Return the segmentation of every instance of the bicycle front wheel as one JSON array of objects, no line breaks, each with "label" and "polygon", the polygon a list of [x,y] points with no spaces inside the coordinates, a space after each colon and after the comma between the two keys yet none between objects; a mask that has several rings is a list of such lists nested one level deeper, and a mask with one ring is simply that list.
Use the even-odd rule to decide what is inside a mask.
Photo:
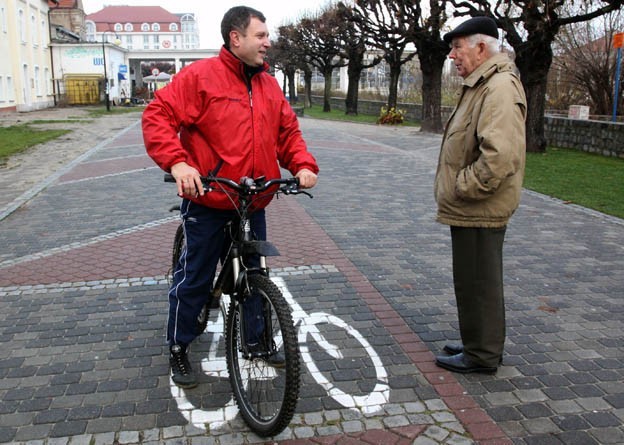
[{"label": "bicycle front wheel", "polygon": [[244,352],[241,334],[241,312],[244,308],[233,299],[230,304],[226,327],[226,357],[230,381],[236,402],[242,416],[251,429],[257,434],[263,437],[278,435],[292,420],[298,398],[300,381],[300,361],[298,341],[289,306],[278,288],[268,277],[260,275],[250,275],[248,279],[248,285],[252,295],[259,295],[262,300],[264,320],[264,340],[266,353],[262,355],[251,355]]}]

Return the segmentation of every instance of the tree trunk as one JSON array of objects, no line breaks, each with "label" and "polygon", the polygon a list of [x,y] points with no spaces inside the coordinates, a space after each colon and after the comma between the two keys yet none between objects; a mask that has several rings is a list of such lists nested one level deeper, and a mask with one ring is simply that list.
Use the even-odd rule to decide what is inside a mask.
[{"label": "tree trunk", "polygon": [[545,39],[530,38],[516,49],[516,64],[520,72],[527,99],[526,144],[527,152],[543,153],[546,149],[546,142],[544,130],[544,117],[546,100],[547,80],[552,60],[552,52],[551,43]]},{"label": "tree trunk", "polygon": [[304,107],[311,108],[312,106],[312,91],[311,87],[312,83],[312,70],[304,70]]},{"label": "tree trunk", "polygon": [[287,73],[288,84],[289,96],[289,103],[294,105],[297,101],[297,94],[295,82],[295,71],[293,70],[288,70]]},{"label": "tree trunk", "polygon": [[440,133],[444,130],[441,115],[441,78],[444,64],[446,57],[444,51],[435,48],[428,42],[423,42],[424,44],[419,46],[418,52],[423,79],[422,90],[423,105],[422,114],[421,131],[427,132]]},{"label": "tree trunk", "polygon": [[397,105],[398,95],[398,86],[401,70],[401,64],[396,64],[390,65],[390,78],[388,100],[388,110],[392,109],[392,108],[396,109]]},{"label": "tree trunk", "polygon": [[527,98],[526,144],[526,148],[527,152],[531,152],[542,153],[546,151],[546,142],[544,130],[545,97],[547,84],[545,75],[543,82],[530,84],[525,87]]},{"label": "tree trunk", "polygon": [[348,70],[348,84],[347,93],[345,101],[345,107],[346,111],[345,114],[350,115],[358,115],[359,84],[362,68],[349,65]]},{"label": "tree trunk", "polygon": [[331,110],[330,98],[331,98],[332,74],[333,69],[329,69],[324,72],[324,99],[323,112],[330,112]]}]

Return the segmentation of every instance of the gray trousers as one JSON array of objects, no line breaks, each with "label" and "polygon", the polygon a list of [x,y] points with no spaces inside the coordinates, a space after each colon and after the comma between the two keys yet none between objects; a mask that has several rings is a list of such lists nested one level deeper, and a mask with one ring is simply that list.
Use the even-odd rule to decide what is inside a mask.
[{"label": "gray trousers", "polygon": [[506,332],[503,284],[503,263],[502,252],[506,227],[493,229],[486,228],[451,227],[454,289],[456,298],[460,331],[465,356],[481,366],[497,367],[503,352]]}]

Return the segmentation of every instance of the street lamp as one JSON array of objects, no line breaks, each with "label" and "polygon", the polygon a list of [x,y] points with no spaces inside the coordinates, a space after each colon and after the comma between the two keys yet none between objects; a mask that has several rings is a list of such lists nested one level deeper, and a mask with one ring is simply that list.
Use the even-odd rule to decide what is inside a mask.
[{"label": "street lamp", "polygon": [[111,31],[104,31],[102,34],[102,50],[103,54],[104,74],[105,98],[106,107],[107,111],[110,111],[110,100],[109,81],[107,75],[106,50],[105,48],[106,38],[106,32],[110,32],[114,33],[117,38],[117,34]]}]

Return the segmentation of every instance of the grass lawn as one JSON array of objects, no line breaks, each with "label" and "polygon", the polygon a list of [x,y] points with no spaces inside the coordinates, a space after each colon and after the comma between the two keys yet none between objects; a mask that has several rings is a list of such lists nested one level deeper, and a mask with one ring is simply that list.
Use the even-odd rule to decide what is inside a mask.
[{"label": "grass lawn", "polygon": [[104,106],[100,106],[89,109],[87,118],[80,117],[64,119],[48,119],[34,120],[26,124],[15,125],[8,127],[0,127],[0,167],[6,164],[8,157],[38,144],[47,142],[70,132],[71,130],[63,129],[61,124],[58,129],[38,129],[31,126],[38,124],[88,123],[99,117],[114,114],[124,114],[134,112],[142,112],[144,107],[112,107],[108,112]]},{"label": "grass lawn", "polygon": [[13,154],[20,152],[28,148],[38,144],[43,143],[61,136],[69,132],[70,130],[61,129],[43,130],[36,129],[27,124],[23,124],[7,127],[0,127],[0,166],[4,165],[8,157]]},{"label": "grass lawn", "polygon": [[527,153],[527,161],[524,184],[525,188],[611,215],[624,219],[624,159],[609,157],[568,149],[548,148],[545,154],[535,153]]},{"label": "grass lawn", "polygon": [[[348,122],[375,124],[377,123],[378,115],[373,115],[359,114],[356,116],[350,115],[346,115],[344,111],[332,109],[329,113],[323,111],[323,107],[320,105],[313,105],[312,108],[304,108],[304,115],[314,118]],[[418,122],[411,122],[407,121],[402,124],[404,126],[417,126],[421,124]]]}]

